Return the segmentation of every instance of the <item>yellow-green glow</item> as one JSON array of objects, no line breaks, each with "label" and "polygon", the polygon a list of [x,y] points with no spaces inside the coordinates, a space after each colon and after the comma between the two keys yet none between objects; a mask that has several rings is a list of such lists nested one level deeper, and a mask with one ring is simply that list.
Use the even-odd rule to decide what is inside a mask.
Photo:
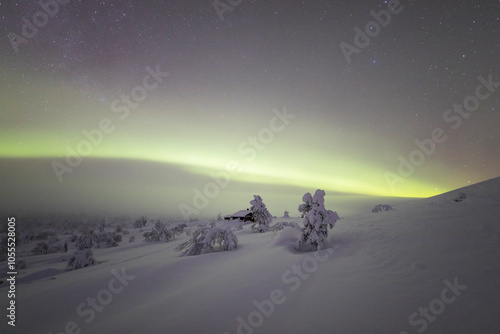
[{"label": "yellow-green glow", "polygon": [[[205,96],[192,100],[188,105],[174,104],[164,105],[158,97],[147,100],[124,117],[112,111],[110,106],[113,99],[102,101],[82,101],[81,92],[73,88],[45,82],[36,85],[44,88],[40,91],[27,89],[22,95],[15,87],[2,93],[14,110],[19,107],[18,100],[30,94],[36,108],[28,120],[23,114],[28,110],[3,113],[4,124],[12,125],[2,129],[0,136],[0,157],[19,158],[52,158],[63,164],[68,153],[88,146],[89,139],[84,135],[85,131],[103,133],[97,143],[90,145],[90,153],[82,158],[132,159],[172,164],[194,174],[209,176],[211,172],[225,171],[228,162],[236,162],[241,168],[240,172],[230,172],[231,180],[251,184],[287,185],[313,189],[322,188],[328,191],[382,196],[427,197],[451,190],[461,185],[456,182],[441,182],[435,171],[446,170],[447,166],[431,159],[391,190],[384,176],[384,172],[397,173],[398,162],[396,158],[383,160],[377,152],[380,146],[399,145],[398,141],[379,141],[363,128],[354,128],[347,132],[332,132],[328,123],[319,123],[302,115],[296,116],[282,130],[273,134],[273,138],[260,149],[251,148],[249,137],[257,137],[262,129],[270,127],[270,122],[276,115],[266,107],[252,104],[238,108],[238,114],[226,107],[213,96]],[[106,134],[98,130],[103,119],[110,119],[114,131]],[[405,147],[398,146],[393,155],[409,153],[415,148],[411,142]],[[59,94],[56,100],[46,99],[45,93],[57,89]],[[300,110],[294,110],[293,106],[288,108],[290,113],[299,114]],[[77,100],[77,108],[72,107]]]},{"label": "yellow-green glow", "polygon": [[[210,150],[210,146],[216,144],[210,142],[198,145],[196,150],[185,149],[197,144],[195,139],[182,146],[165,138],[164,144],[154,145],[154,141],[141,138],[137,142],[125,136],[112,133],[103,137],[102,145],[92,147],[92,152],[89,157],[96,158],[133,159],[175,164],[186,170],[196,174],[207,175],[211,172],[226,171],[226,164],[231,161],[236,161],[241,168],[241,172],[227,171],[231,176],[231,180],[250,183],[262,183],[280,185],[290,185],[307,188],[321,188],[332,191],[383,196],[426,197],[437,194],[430,185],[412,178],[406,179],[396,192],[391,192],[380,170],[372,167],[363,162],[336,157],[335,159],[324,157],[320,161],[316,161],[310,156],[304,157],[305,160],[295,159],[291,162],[283,154],[272,157],[264,151],[257,154],[254,160],[248,161],[247,156],[238,154],[236,145],[228,145],[222,150]],[[51,157],[64,164],[68,146],[76,151],[79,143],[86,139],[81,135],[79,141],[73,140],[67,143],[61,138],[45,133],[27,133],[16,139],[14,131],[2,134],[1,156],[22,158],[33,157]],[[451,190],[443,188],[440,192]]]}]

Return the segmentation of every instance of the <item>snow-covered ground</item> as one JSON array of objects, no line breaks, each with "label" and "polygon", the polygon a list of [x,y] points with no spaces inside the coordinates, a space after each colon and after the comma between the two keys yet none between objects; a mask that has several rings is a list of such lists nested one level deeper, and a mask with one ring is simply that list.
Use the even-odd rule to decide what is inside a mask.
[{"label": "snow-covered ground", "polygon": [[[337,212],[341,218],[329,233],[329,249],[318,252],[298,252],[293,246],[299,237],[299,231],[290,227],[278,232],[252,233],[250,224],[234,231],[240,242],[235,251],[182,257],[174,248],[190,237],[184,234],[169,242],[145,243],[141,234],[152,229],[152,222],[141,230],[132,227],[130,221],[125,228],[129,231],[117,247],[92,249],[97,265],[73,271],[66,270],[66,260],[75,249],[75,244],[70,242],[68,252],[34,256],[26,254],[39,241],[18,245],[18,253],[25,254],[27,268],[19,270],[16,289],[16,327],[8,326],[5,314],[0,325],[1,333],[252,333],[337,333],[342,334],[387,333],[500,333],[500,177],[488,181],[428,199],[397,201],[392,211],[371,213],[372,206],[361,212],[345,214],[334,207],[326,207]],[[7,315],[7,285],[4,277],[0,289],[0,307]],[[277,218],[273,222],[282,221],[302,223],[300,218]],[[468,197],[462,202],[452,201],[461,191]],[[0,266],[4,276],[7,268],[4,261]],[[59,239],[64,240],[70,236],[60,233]],[[201,222],[192,222],[188,225],[194,228]],[[128,242],[133,234],[136,241]],[[116,226],[106,228],[111,232]]]}]

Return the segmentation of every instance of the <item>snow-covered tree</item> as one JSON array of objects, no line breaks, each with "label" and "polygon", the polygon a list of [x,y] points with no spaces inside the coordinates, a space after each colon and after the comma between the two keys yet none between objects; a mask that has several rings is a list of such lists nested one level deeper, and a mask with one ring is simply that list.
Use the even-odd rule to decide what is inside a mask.
[{"label": "snow-covered tree", "polygon": [[118,234],[114,232],[103,232],[105,233],[94,234],[92,235],[92,239],[95,244],[97,248],[105,248],[114,247],[118,246],[118,243],[122,241],[122,237],[121,234]]},{"label": "snow-covered tree", "polygon": [[298,248],[305,243],[313,246],[315,250],[321,250],[326,248],[326,241],[328,234],[328,227],[333,228],[336,222],[339,218],[337,213],[325,208],[324,201],[325,191],[318,189],[312,197],[310,193],[306,193],[303,197],[304,204],[299,205],[298,210],[303,213],[304,219],[304,224],[303,233],[299,240],[297,241],[296,248]]},{"label": "snow-covered tree", "polygon": [[298,210],[300,213],[301,211],[301,218],[304,218],[305,214],[310,211],[312,207],[312,203],[313,199],[310,193],[309,192],[305,194],[304,195],[302,199],[304,203],[299,205]]},{"label": "snow-covered tree", "polygon": [[289,218],[290,216],[289,217],[289,212],[285,210],[284,213],[283,218]]},{"label": "snow-covered tree", "polygon": [[69,260],[67,266],[72,268],[73,269],[78,269],[82,268],[96,264],[96,261],[90,248],[86,248],[88,249],[77,250],[72,256]]},{"label": "snow-covered tree", "polygon": [[134,221],[133,226],[133,227],[137,228],[141,228],[145,226],[147,223],[147,218],[143,216],[140,217]]},{"label": "snow-covered tree", "polygon": [[59,244],[48,244],[45,242],[38,242],[35,248],[33,248],[31,252],[35,255],[50,254],[54,253],[63,252],[64,250],[63,245]]},{"label": "snow-covered tree", "polygon": [[79,236],[77,242],[76,241],[76,246],[78,250],[81,250],[94,247],[93,246],[92,234],[84,234]]},{"label": "snow-covered tree", "polygon": [[143,235],[145,239],[143,240],[147,242],[151,242],[162,241],[167,242],[175,238],[176,235],[182,234],[184,230],[187,225],[185,224],[180,224],[170,229],[170,225],[162,222],[161,220],[157,220],[153,229],[149,232],[145,232]]},{"label": "snow-covered tree", "polygon": [[229,226],[223,227],[216,227],[201,226],[192,234],[192,238],[176,247],[176,250],[180,251],[184,251],[183,256],[190,255],[196,255],[208,253],[216,251],[231,251],[237,248],[238,244],[238,240]]},{"label": "snow-covered tree", "polygon": [[181,235],[184,231],[184,230],[187,226],[187,224],[183,223],[176,226],[172,229],[174,233],[174,238],[175,240],[175,235]]},{"label": "snow-covered tree", "polygon": [[37,255],[48,254],[49,247],[47,243],[45,242],[38,242],[36,246],[32,251],[33,254]]},{"label": "snow-covered tree", "polygon": [[168,239],[167,233],[168,234],[166,225],[162,222],[159,220],[157,220],[154,227],[153,228],[150,232],[146,232],[142,235],[145,237],[144,241],[149,242],[155,242],[163,240],[168,241],[169,237]]},{"label": "snow-covered tree", "polygon": [[254,200],[250,201],[251,206],[250,210],[252,213],[255,222],[254,226],[256,226],[255,230],[261,233],[266,232],[269,228],[270,224],[272,220],[272,216],[269,212],[266,206],[263,202],[261,196],[257,195],[254,195]]}]

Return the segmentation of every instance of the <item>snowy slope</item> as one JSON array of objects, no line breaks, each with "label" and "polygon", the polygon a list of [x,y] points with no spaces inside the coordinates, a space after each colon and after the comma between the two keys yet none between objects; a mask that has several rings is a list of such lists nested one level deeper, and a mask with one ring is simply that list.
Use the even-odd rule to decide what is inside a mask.
[{"label": "snowy slope", "polygon": [[[173,248],[188,236],[166,243],[143,243],[140,231],[129,229],[137,235],[135,243],[129,243],[127,235],[118,247],[93,250],[98,265],[74,271],[66,271],[63,253],[26,257],[28,268],[19,274],[16,301],[18,310],[15,330],[2,321],[0,333],[281,333],[496,333],[500,333],[500,178],[491,180],[432,198],[399,202],[392,211],[371,214],[369,206],[361,213],[343,215],[330,233],[329,242],[332,248],[322,252],[298,252],[292,248],[299,235],[297,230],[287,228],[279,232],[252,233],[249,225],[236,233],[240,242],[238,250],[182,258]],[[6,283],[0,285],[1,309],[6,309]],[[451,200],[461,191],[467,193],[467,200],[458,203]],[[274,221],[295,221],[302,225],[300,218],[287,218]]]}]

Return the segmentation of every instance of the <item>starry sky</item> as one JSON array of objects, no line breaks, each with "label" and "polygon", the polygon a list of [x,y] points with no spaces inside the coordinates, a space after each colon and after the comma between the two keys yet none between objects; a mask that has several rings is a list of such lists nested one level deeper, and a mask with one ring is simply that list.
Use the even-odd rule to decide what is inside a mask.
[{"label": "starry sky", "polygon": [[500,176],[500,2],[495,0],[461,1],[227,1],[85,1],[43,0],[44,6],[35,1],[0,1],[0,165],[2,212],[90,212],[173,215],[193,218],[231,212],[247,207],[254,194],[260,194],[274,215],[280,215],[286,209],[294,214],[304,192],[325,189],[332,210],[336,202],[354,196],[427,197]]}]

